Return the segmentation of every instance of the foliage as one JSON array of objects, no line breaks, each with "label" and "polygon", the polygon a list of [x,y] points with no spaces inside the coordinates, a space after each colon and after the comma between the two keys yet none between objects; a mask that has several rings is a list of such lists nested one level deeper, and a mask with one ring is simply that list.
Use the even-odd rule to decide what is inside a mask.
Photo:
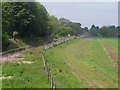
[{"label": "foliage", "polygon": [[3,24],[3,32],[7,32],[9,36],[12,36],[12,33],[15,31],[19,32],[20,36],[24,37],[33,36],[46,36],[47,34],[47,28],[48,14],[45,8],[40,3],[34,2],[3,2],[2,5],[3,3],[2,7],[4,8],[2,8]]},{"label": "foliage", "polygon": [[100,28],[98,26],[92,25],[89,31],[92,37],[118,37],[119,36],[118,33],[118,27],[113,26],[115,25],[109,26],[104,26]]},{"label": "foliage", "polygon": [[2,34],[2,51],[4,51],[17,48],[20,46],[15,43],[9,40],[8,35],[4,34]]},{"label": "foliage", "polygon": [[5,50],[10,44],[10,42],[7,35],[5,34],[3,34],[2,37],[2,47],[3,45],[2,49]]},{"label": "foliage", "polygon": [[83,34],[83,28],[81,28],[81,24],[80,23],[72,22],[67,19],[63,18],[59,19],[60,26],[61,25],[62,25],[66,27],[71,27],[72,29],[70,33],[72,35],[78,35]]},{"label": "foliage", "polygon": [[[51,34],[51,36],[67,36],[69,34],[74,35],[78,32],[75,32],[78,30],[76,30],[79,26],[78,27],[74,25],[74,26],[67,25],[66,23],[68,20],[66,22],[66,19],[62,19],[58,20],[55,16],[49,16],[49,23],[48,21],[49,29],[49,34]],[[73,25],[72,23],[71,25]],[[64,26],[64,24],[65,24],[65,25]],[[77,24],[76,23],[76,25],[77,25]],[[74,29],[73,30],[73,28],[74,28]]]},{"label": "foliage", "polygon": [[99,31],[100,35],[103,37],[107,37],[114,36],[111,34],[113,34],[111,29],[108,28],[104,26],[100,28]]},{"label": "foliage", "polygon": [[84,27],[83,31],[85,32],[89,32],[88,27]]},{"label": "foliage", "polygon": [[72,28],[70,27],[60,26],[59,29],[60,29],[58,35],[61,36],[66,36],[72,32]]},{"label": "foliage", "polygon": [[92,25],[90,29],[90,34],[93,36],[97,36],[98,35],[98,31],[99,27],[94,25]]},{"label": "foliage", "polygon": [[120,26],[117,26],[116,29],[117,29],[116,32],[118,37],[120,37]]},{"label": "foliage", "polygon": [[58,19],[54,16],[49,16],[48,20],[49,18],[48,25],[48,34],[52,36],[55,36],[58,32],[59,27],[59,23]]}]

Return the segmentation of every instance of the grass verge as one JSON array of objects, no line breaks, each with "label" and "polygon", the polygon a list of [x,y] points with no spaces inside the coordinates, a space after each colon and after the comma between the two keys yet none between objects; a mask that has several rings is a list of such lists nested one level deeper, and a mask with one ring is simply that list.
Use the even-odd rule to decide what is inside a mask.
[{"label": "grass verge", "polygon": [[[49,81],[48,83],[47,77],[44,71],[43,63],[40,55],[41,51],[41,48],[33,48],[35,49],[31,49],[27,51],[24,51],[21,55],[21,56],[15,58],[24,58],[24,59],[19,61],[9,62],[2,63],[2,67],[3,73],[2,71],[3,76],[13,76],[13,78],[9,79],[3,79],[2,82],[2,87],[5,88],[50,88]],[[34,63],[30,64],[22,63],[22,61],[31,61]]]},{"label": "grass verge", "polygon": [[54,78],[57,85],[57,87],[68,88],[84,88],[88,87],[95,88],[117,88],[118,86],[118,78],[117,73],[114,66],[112,65],[112,61],[111,61],[98,40],[94,38],[95,39],[87,38],[79,38],[81,39],[77,39],[69,41],[65,43],[54,48],[48,49],[48,50],[44,52],[47,60],[48,60],[48,64],[51,70],[51,72]]}]

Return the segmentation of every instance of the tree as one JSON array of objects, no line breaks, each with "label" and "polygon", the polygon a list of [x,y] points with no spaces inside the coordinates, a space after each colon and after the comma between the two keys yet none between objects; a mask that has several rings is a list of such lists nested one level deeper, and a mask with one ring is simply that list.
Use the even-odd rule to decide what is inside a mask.
[{"label": "tree", "polygon": [[71,21],[65,18],[60,18],[59,20],[59,24],[62,25],[64,25],[70,23]]},{"label": "tree", "polygon": [[84,27],[83,31],[85,32],[89,32],[88,27]]},{"label": "tree", "polygon": [[58,33],[59,27],[60,26],[59,23],[58,19],[54,16],[49,16],[48,20],[49,18],[48,25],[48,34],[52,36],[54,36]]},{"label": "tree", "polygon": [[91,36],[96,37],[94,36],[99,36],[99,27],[94,25],[92,25],[90,29],[90,32]]},{"label": "tree", "polygon": [[47,34],[48,26],[47,28],[48,22],[48,14],[45,8],[40,3],[34,2],[4,2],[2,3],[3,5],[2,11],[3,13],[2,12],[3,20],[3,32],[7,32],[9,36],[12,36],[13,32],[15,31],[19,32],[20,36],[24,37],[35,36],[46,36]]},{"label": "tree", "polygon": [[66,27],[71,27],[72,29],[70,33],[72,35],[76,35],[83,34],[83,28],[81,28],[81,24],[80,23],[72,22],[70,20],[63,18],[59,19],[60,26],[61,25],[62,25]]},{"label": "tree", "polygon": [[72,29],[71,27],[60,26],[59,29],[58,35],[61,36],[66,36],[71,33]]},{"label": "tree", "polygon": [[112,34],[112,30],[105,26],[104,26],[99,29],[99,33],[100,33],[102,37],[111,37],[113,33]]},{"label": "tree", "polygon": [[119,38],[120,36],[120,26],[117,26],[116,29],[117,30],[116,33]]}]

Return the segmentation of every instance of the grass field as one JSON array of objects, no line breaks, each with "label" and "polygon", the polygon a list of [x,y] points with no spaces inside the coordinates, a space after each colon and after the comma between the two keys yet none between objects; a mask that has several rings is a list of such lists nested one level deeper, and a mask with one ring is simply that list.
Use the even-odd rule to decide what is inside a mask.
[{"label": "grass field", "polygon": [[[103,46],[102,45],[103,42],[105,42],[116,52],[117,39],[113,39],[112,37],[109,41],[107,38],[78,38],[80,39],[76,39],[68,41],[67,42],[56,47],[51,48],[47,50],[43,50],[40,48],[31,49],[27,51],[22,52],[22,54],[15,58],[23,58],[23,60],[11,62],[6,62],[2,64],[3,72],[3,76],[13,76],[13,78],[9,79],[4,79],[2,82],[3,89],[4,88],[51,88],[47,79],[47,75],[45,74],[42,60],[40,54],[42,51],[45,55],[45,59],[46,58],[48,62],[47,63],[50,69],[50,71],[55,82],[57,87],[62,88],[117,88],[118,86],[118,80],[117,73],[113,64],[113,61],[109,58],[109,54],[105,51]],[[30,64],[21,63],[23,61],[31,61],[34,63]]]},{"label": "grass field", "polygon": [[[51,71],[55,80],[57,84],[57,87],[61,87],[65,88],[70,87],[82,87],[82,88],[86,87],[105,88],[117,88],[118,79],[116,71],[114,66],[108,55],[101,44],[101,40],[107,41],[107,39],[98,39],[100,38],[95,39],[85,38],[81,38],[83,39],[78,39],[70,41],[54,48],[48,49],[50,50],[45,51],[45,55],[48,61],[48,64],[51,69]],[[116,40],[114,39],[108,40],[115,43],[116,46]],[[109,43],[111,46],[112,48],[113,43],[111,45],[110,42]],[[114,49],[115,50],[116,50],[115,46]]]}]

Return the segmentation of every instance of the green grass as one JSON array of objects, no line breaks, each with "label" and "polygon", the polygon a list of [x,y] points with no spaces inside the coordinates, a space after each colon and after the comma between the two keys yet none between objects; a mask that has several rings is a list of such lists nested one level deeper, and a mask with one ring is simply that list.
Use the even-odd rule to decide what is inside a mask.
[{"label": "green grass", "polygon": [[2,87],[5,88],[50,88],[50,87],[49,83],[47,79],[47,75],[45,74],[42,60],[40,55],[41,51],[41,49],[39,48],[34,48],[36,49],[27,50],[29,51],[25,51],[21,54],[22,55],[16,58],[21,58],[21,57],[25,59],[20,61],[20,62],[23,61],[31,61],[35,62],[32,64],[18,63],[18,61],[10,62],[8,62],[2,63],[2,71],[3,69],[2,75],[5,76],[13,76],[13,78],[11,79],[6,79],[2,80]]},{"label": "green grass", "polygon": [[[2,75],[2,64],[0,64],[0,78]],[[0,90],[2,89],[2,80],[0,80]]]},{"label": "green grass", "polygon": [[101,38],[100,40],[104,41],[105,42],[114,50],[115,50],[115,51],[118,55],[118,38]]},{"label": "green grass", "polygon": [[77,39],[69,41],[65,43],[54,48],[48,49],[48,50],[44,52],[47,60],[48,60],[48,64],[51,70],[52,75],[57,85],[57,87],[68,88],[83,88],[91,86],[94,87],[99,88],[116,88],[118,87],[117,82],[118,84],[118,79],[116,71],[114,66],[113,65],[111,60],[109,60],[109,56],[106,53],[98,40],[98,39],[83,38],[81,39]]}]

